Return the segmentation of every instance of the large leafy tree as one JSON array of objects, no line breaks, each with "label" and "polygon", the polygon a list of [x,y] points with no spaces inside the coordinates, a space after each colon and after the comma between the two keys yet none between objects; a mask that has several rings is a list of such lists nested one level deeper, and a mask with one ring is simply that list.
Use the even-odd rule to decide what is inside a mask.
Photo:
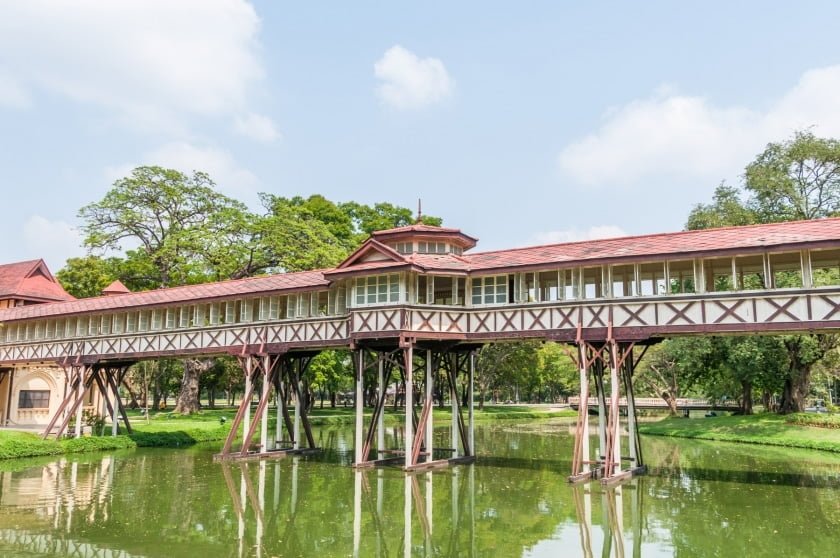
[{"label": "large leafy tree", "polygon": [[[135,167],[130,176],[118,180],[100,201],[89,204],[80,210],[79,216],[83,223],[84,244],[93,251],[115,250],[127,248],[135,250],[137,256],[148,261],[156,273],[156,287],[162,287],[203,281],[210,276],[212,263],[223,259],[215,256],[214,249],[226,248],[241,238],[251,220],[243,204],[218,192],[209,175],[195,171],[191,177],[175,170],[154,166]],[[237,275],[233,270],[228,275]]]},{"label": "large leafy tree", "polygon": [[811,219],[837,215],[840,210],[840,141],[835,139],[819,138],[809,131],[800,131],[787,141],[772,143],[746,167],[744,186],[750,196],[749,205],[756,214],[760,222],[768,222]]}]

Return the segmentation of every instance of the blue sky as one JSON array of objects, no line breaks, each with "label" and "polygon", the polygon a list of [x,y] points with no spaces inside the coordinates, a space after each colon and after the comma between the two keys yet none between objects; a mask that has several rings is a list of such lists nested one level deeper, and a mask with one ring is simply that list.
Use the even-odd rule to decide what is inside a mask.
[{"label": "blue sky", "polygon": [[0,262],[43,257],[55,272],[69,256],[82,254],[75,213],[85,204],[100,199],[114,181],[139,163],[209,171],[221,190],[257,208],[257,191],[287,196],[320,193],[334,200],[388,201],[414,207],[421,196],[424,210],[481,239],[480,250],[593,237],[680,230],[692,205],[707,200],[721,180],[736,184],[742,169],[768,142],[786,139],[795,130],[811,126],[818,135],[840,137],[840,5],[834,3],[728,2],[681,3],[461,2],[246,2],[239,0],[128,1],[124,2],[9,0],[0,3],[0,162],[5,210],[0,225]]}]

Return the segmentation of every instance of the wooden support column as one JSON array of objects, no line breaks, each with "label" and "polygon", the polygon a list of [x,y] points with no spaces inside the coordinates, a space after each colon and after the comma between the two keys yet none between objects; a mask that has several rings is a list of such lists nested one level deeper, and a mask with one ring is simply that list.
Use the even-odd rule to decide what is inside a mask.
[{"label": "wooden support column", "polygon": [[364,440],[363,436],[364,426],[364,408],[363,404],[364,384],[363,380],[364,372],[364,350],[357,350],[353,355],[353,359],[355,371],[355,463],[358,464],[362,463],[363,459]]},{"label": "wooden support column", "polygon": [[426,457],[425,461],[429,462],[433,460],[433,422],[434,394],[433,355],[431,350],[426,350],[426,378],[424,412],[426,407],[429,409],[426,413],[425,434],[425,447]]},{"label": "wooden support column", "polygon": [[261,356],[261,367],[263,374],[263,387],[260,402],[261,413],[259,414],[261,418],[260,447],[262,453],[274,448],[268,448],[268,413],[270,396],[274,378],[274,363],[268,355]]},{"label": "wooden support column", "polygon": [[379,412],[376,418],[377,440],[378,459],[383,459],[384,455],[383,451],[385,447],[384,416],[384,410],[387,388],[385,380],[385,360],[381,354],[377,358],[378,368],[378,385],[379,389],[378,394],[381,402]]},{"label": "wooden support column", "polygon": [[83,380],[77,384],[75,408],[76,410],[75,422],[74,437],[80,438],[82,433],[83,407],[83,399],[87,391]]},{"label": "wooden support column", "polygon": [[112,388],[113,399],[113,403],[111,417],[112,421],[111,432],[112,437],[117,436],[118,432],[119,411],[120,411],[118,402],[120,398],[118,388],[118,384],[112,376],[116,372],[112,369],[108,367],[105,371],[105,376],[106,384]]},{"label": "wooden support column", "polygon": [[474,413],[474,390],[475,356],[475,351],[471,351],[469,357],[468,397],[468,407],[469,447],[469,456],[475,456],[476,451],[475,446],[475,433],[474,428],[475,424]]},{"label": "wooden support column", "polygon": [[613,339],[610,344],[610,375],[611,391],[609,409],[609,417],[607,437],[607,452],[605,462],[605,477],[609,477],[619,473],[621,469],[620,417],[619,410],[620,387],[618,365],[619,367],[618,345]]},{"label": "wooden support column", "polygon": [[[596,396],[598,404],[598,419],[599,441],[599,461],[603,463],[607,450],[606,430],[607,424],[607,411],[605,390],[603,378],[604,372],[603,359],[597,358],[592,363],[594,370],[595,378]],[[588,400],[586,404],[588,408]]]},{"label": "wooden support column", "polygon": [[[230,431],[220,452],[219,457],[223,459],[230,456],[232,445],[237,436],[240,425],[243,427],[243,435],[247,434],[245,431],[250,423],[250,401],[253,394],[254,385],[252,380],[253,368],[253,357],[250,355],[244,355],[239,357],[240,364],[245,374],[245,384],[246,388],[238,410],[232,422]],[[244,445],[242,449],[246,449]]]},{"label": "wooden support column", "polygon": [[250,406],[252,398],[254,386],[253,387],[254,364],[254,360],[252,356],[249,355],[244,358],[244,363],[243,367],[245,375],[245,386],[241,408],[244,412],[243,419],[243,430],[242,434],[244,438],[246,431],[250,422]]},{"label": "wooden support column", "polygon": [[290,379],[290,385],[294,387],[295,399],[293,433],[293,449],[296,450],[300,449],[300,431],[301,425],[302,399],[299,370],[300,360],[292,361],[290,369],[293,373],[294,377]]},{"label": "wooden support column", "polygon": [[450,380],[451,384],[450,395],[451,417],[451,446],[453,450],[452,457],[455,458],[460,457],[458,427],[459,412],[458,391],[455,382],[457,378],[458,366],[458,354],[453,352],[449,355],[451,371],[450,372]]},{"label": "wooden support column", "polygon": [[578,416],[576,425],[572,467],[572,471],[569,481],[574,482],[591,478],[591,454],[589,444],[589,381],[590,377],[589,368],[591,363],[588,353],[588,347],[585,342],[579,341],[577,347],[577,358],[570,354],[571,358],[577,363],[579,370],[579,401]]},{"label": "wooden support column", "polygon": [[405,467],[410,467],[412,463],[414,430],[413,426],[413,352],[414,347],[413,343],[409,343],[404,349],[405,385]]}]

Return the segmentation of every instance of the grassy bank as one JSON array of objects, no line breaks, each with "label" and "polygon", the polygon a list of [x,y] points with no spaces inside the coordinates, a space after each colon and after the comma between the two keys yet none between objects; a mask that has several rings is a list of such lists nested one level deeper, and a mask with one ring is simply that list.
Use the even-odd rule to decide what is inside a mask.
[{"label": "grassy bank", "polygon": [[[769,413],[749,416],[725,416],[693,419],[677,418],[668,418],[656,422],[639,424],[640,433],[651,435],[733,442],[822,450],[836,452],[840,452],[840,431],[831,428],[810,426],[799,423],[794,418]],[[810,422],[811,419],[799,419],[800,422]]]},{"label": "grassy bank", "polygon": [[53,439],[43,440],[40,435],[28,432],[8,431],[0,431],[0,459],[56,455],[97,451],[109,451],[142,447],[175,447],[192,445],[197,443],[224,439],[229,430],[229,424],[221,425],[217,417],[208,417],[204,419],[192,417],[161,416],[151,418],[148,423],[133,416],[133,434],[127,434],[123,429],[118,436],[87,436],[80,438]]},{"label": "grassy bank", "polygon": [[[163,412],[151,415],[148,419],[137,412],[130,412],[129,416],[134,432],[130,434],[123,433],[117,436],[88,436],[77,439],[45,440],[33,433],[0,430],[0,459],[6,459],[67,454],[94,451],[109,451],[142,447],[179,447],[192,445],[197,443],[223,440],[227,435],[236,410],[231,408],[206,410],[194,415],[184,416]],[[476,421],[538,419],[577,416],[574,411],[544,407],[510,406],[488,406],[482,411],[475,411]],[[312,409],[311,422],[315,425],[348,425],[353,423],[355,415],[353,408],[336,408]],[[386,409],[385,422],[396,426],[404,420],[404,409]],[[434,409],[434,419],[436,423],[447,424],[451,417],[450,409]],[[274,415],[272,410],[270,418],[273,430]]]}]

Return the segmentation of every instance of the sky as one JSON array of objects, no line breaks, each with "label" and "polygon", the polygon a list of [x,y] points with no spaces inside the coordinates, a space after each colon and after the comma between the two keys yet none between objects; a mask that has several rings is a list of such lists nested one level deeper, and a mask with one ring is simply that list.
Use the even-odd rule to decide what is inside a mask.
[{"label": "sky", "polygon": [[693,205],[709,201],[718,183],[739,184],[743,168],[770,142],[789,139],[795,130],[810,129],[819,136],[840,138],[840,3],[830,2],[673,2],[366,2],[298,2],[226,0],[127,0],[119,2],[92,0],[0,0],[0,190],[2,197],[0,263],[43,257],[54,272],[70,257],[84,255],[77,216],[79,208],[102,198],[116,180],[143,164],[208,172],[223,192],[259,210],[258,192],[287,196],[321,194],[334,201],[389,202],[415,208],[420,197],[424,211],[480,239],[478,249],[494,249],[582,239],[681,230]]}]

